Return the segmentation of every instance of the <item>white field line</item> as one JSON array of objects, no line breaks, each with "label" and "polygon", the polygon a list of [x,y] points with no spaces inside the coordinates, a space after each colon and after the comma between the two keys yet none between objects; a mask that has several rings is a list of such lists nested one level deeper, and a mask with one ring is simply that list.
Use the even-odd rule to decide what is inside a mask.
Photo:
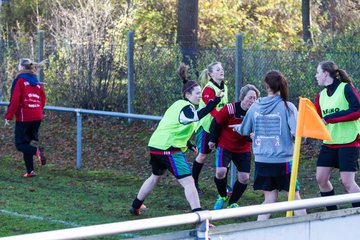
[{"label": "white field line", "polygon": [[[22,214],[5,210],[1,209],[0,210],[0,214],[3,214],[17,217],[29,219],[33,219],[43,221],[49,222],[62,224],[73,227],[82,227],[84,226],[76,223],[75,223],[62,220],[53,219],[39,216],[33,215]],[[123,237],[130,238],[140,237],[140,235],[137,235],[129,233],[124,233],[126,234],[118,234],[118,235]]]},{"label": "white field line", "polygon": [[53,219],[39,216],[33,215],[21,214],[14,212],[9,211],[0,209],[0,213],[12,216],[19,217],[23,218],[32,219],[49,222],[56,223],[58,223],[74,227],[81,227],[84,225],[77,224],[75,223],[62,220]]}]

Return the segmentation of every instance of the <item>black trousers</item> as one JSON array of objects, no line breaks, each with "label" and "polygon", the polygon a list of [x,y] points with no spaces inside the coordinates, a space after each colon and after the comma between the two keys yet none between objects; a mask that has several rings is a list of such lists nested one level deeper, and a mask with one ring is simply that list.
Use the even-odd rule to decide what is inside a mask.
[{"label": "black trousers", "polygon": [[36,155],[37,148],[33,146],[30,144],[32,140],[38,141],[38,132],[41,124],[41,120],[37,120],[39,121],[23,122],[16,122],[15,129],[15,145],[17,150],[23,153],[23,157],[25,164],[27,172],[29,173],[34,170],[33,161],[33,156]]}]

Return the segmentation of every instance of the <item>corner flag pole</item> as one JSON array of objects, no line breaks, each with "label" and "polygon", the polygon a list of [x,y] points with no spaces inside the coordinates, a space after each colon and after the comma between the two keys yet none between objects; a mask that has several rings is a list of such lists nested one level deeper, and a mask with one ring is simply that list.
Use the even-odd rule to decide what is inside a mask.
[{"label": "corner flag pole", "polygon": [[[295,137],[295,141],[291,174],[290,183],[290,187],[288,195],[288,201],[292,201],[295,200],[296,184],[298,169],[300,153],[300,149],[301,141],[302,137],[307,137],[332,141],[332,138],[327,129],[323,121],[318,114],[313,103],[309,99],[300,97],[299,109],[298,114],[297,124]],[[286,216],[288,217],[293,216],[293,211],[288,211]]]}]

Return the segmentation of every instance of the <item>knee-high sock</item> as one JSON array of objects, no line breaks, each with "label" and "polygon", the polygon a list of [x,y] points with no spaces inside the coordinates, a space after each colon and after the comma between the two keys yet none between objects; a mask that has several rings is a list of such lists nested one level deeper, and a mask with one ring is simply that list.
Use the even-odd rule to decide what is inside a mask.
[{"label": "knee-high sock", "polygon": [[248,184],[243,184],[238,181],[237,181],[234,183],[233,190],[232,194],[229,200],[229,205],[233,204],[231,203],[236,203],[241,197],[245,191],[247,187]]},{"label": "knee-high sock", "polygon": [[[321,196],[323,197],[327,196],[331,196],[335,195],[335,192],[333,188],[331,191],[327,192],[320,192]],[[329,206],[326,206],[326,209],[329,211],[335,210],[339,209],[337,207],[337,205],[333,205]]]},{"label": "knee-high sock", "polygon": [[192,171],[192,175],[194,179],[196,187],[198,187],[199,176],[201,171],[204,164],[203,163],[199,163],[196,161],[194,161]]},{"label": "knee-high sock", "polygon": [[216,185],[218,192],[221,197],[226,197],[227,195],[226,187],[227,183],[227,178],[221,179],[217,179],[219,178],[214,177],[214,181]]}]

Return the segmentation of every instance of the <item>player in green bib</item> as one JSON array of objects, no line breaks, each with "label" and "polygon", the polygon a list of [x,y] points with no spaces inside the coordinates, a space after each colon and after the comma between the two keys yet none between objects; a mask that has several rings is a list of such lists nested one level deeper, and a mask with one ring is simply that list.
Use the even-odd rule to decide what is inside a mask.
[{"label": "player in green bib", "polygon": [[196,130],[196,145],[199,151],[199,153],[195,160],[193,164],[192,173],[197,188],[199,193],[203,193],[202,192],[199,187],[198,180],[199,182],[199,176],[202,169],[204,163],[211,150],[208,145],[210,138],[210,126],[213,119],[216,114],[220,111],[222,107],[228,103],[228,91],[226,86],[224,83],[224,71],[222,66],[220,62],[212,62],[207,68],[203,70],[199,78],[203,89],[199,106],[200,108],[206,105],[209,101],[213,100],[219,91],[224,91],[224,96],[215,108],[205,117],[199,121]]},{"label": "player in green bib", "polygon": [[194,105],[198,105],[201,98],[201,86],[196,82],[188,79],[187,75],[188,67],[183,63],[179,69],[179,73],[183,81],[183,86],[182,91],[183,99],[177,101],[170,106],[165,113],[157,128],[151,137],[148,146],[150,150],[150,164],[152,168],[152,174],[143,184],[134,200],[130,209],[130,213],[134,215],[139,215],[144,201],[161,179],[166,170],[169,170],[183,187],[185,192],[185,196],[193,212],[201,210],[199,198],[185,153],[188,148],[198,153],[197,148],[189,141],[196,127],[196,122],[206,116],[220,101],[222,97],[222,91],[219,91],[214,100],[211,101],[205,106],[196,110]]},{"label": "player in green bib", "polygon": [[[340,172],[341,182],[348,193],[353,193],[360,192],[360,188],[356,182],[355,177],[359,169],[358,159],[359,155],[360,139],[359,135],[360,131],[360,98],[352,83],[351,79],[345,71],[338,68],[334,62],[329,61],[319,62],[317,69],[316,78],[319,85],[326,87],[316,96],[315,105],[319,114],[323,119],[332,137],[333,141],[324,141],[319,154],[317,162],[316,177],[320,190],[321,196],[328,196],[335,195],[334,189],[330,181],[331,172],[333,168],[338,168]],[[337,205],[327,206],[327,210],[337,210]],[[355,207],[360,207],[360,202],[351,204]]]}]

